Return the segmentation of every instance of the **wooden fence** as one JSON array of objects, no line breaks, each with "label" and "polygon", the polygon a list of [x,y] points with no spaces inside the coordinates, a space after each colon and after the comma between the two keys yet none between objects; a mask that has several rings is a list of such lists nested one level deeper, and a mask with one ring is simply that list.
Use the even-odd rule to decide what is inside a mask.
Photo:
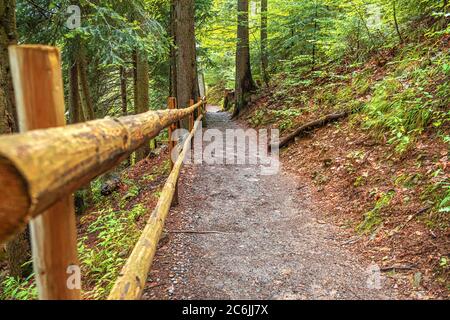
[{"label": "wooden fence", "polygon": [[[180,120],[189,117],[190,135],[185,139],[184,146],[176,162],[172,164],[172,170],[157,205],[110,295],[108,299],[140,299],[171,202],[177,197],[177,182],[184,157],[190,148],[191,140],[203,117],[205,100],[201,100],[195,104],[191,101],[190,106],[177,110],[175,98],[169,98],[167,110],[151,111],[141,114],[117,118],[108,118],[66,126],[60,52],[57,48],[42,46],[11,46],[9,52],[21,134],[0,136],[0,243],[4,242],[23,230],[29,222],[30,227],[35,275],[40,299],[81,299],[81,290],[69,288],[67,284],[69,267],[80,265],[77,258],[76,229],[73,195],[75,191],[128,158],[131,153],[147,143],[164,129],[169,127],[170,136]],[[169,145],[171,153],[175,146],[169,136]],[[194,123],[194,116],[197,109],[199,116]]]}]

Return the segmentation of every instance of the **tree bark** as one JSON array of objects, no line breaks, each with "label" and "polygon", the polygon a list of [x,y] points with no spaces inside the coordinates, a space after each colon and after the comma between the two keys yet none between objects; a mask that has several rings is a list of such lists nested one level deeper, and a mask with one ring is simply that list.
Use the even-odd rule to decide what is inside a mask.
[{"label": "tree bark", "polygon": [[[281,140],[279,144],[279,148],[283,148],[300,135],[310,130],[322,127],[331,122],[339,120],[348,116],[351,112],[345,111],[340,113],[332,114],[327,115],[319,119],[305,124],[296,129],[296,130]],[[273,148],[272,144],[269,148]]]},{"label": "tree bark", "polygon": [[119,72],[120,74],[121,102],[122,115],[125,116],[128,114],[127,101],[128,100],[127,93],[127,86],[126,71],[124,67],[122,66],[120,66]]},{"label": "tree bark", "polygon": [[250,61],[249,34],[249,19],[248,14],[249,4],[248,0],[238,0],[237,37],[236,62],[236,77],[235,81],[236,101],[235,111],[233,116],[238,116],[247,106],[249,93],[253,91],[256,87],[252,77]]},{"label": "tree bark", "polygon": [[73,52],[69,68],[69,123],[73,124],[82,122],[81,107],[81,103],[79,89],[79,81],[78,68],[79,68],[77,60]]},{"label": "tree bark", "polygon": [[[195,16],[195,0],[174,0],[175,31],[176,49],[176,96],[179,109],[188,107],[191,99],[197,101],[199,97],[199,90],[197,70],[196,55],[195,24],[194,18]],[[183,120],[181,124],[183,128],[188,128],[189,122]]]},{"label": "tree bark", "polygon": [[[18,131],[17,113],[15,103],[14,94],[10,70],[8,50],[8,46],[17,43],[16,18],[15,16],[16,0],[5,0],[0,3],[0,134],[6,134],[13,133]],[[19,234],[6,245],[6,255],[10,276],[17,278],[21,278],[24,274],[23,264],[29,260],[31,252],[30,247],[28,234],[26,231]]]},{"label": "tree bark", "polygon": [[7,243],[6,248],[6,253],[9,271],[9,275],[17,279],[22,278],[32,272],[27,272],[24,268],[25,263],[30,260],[31,256],[31,251],[30,247],[28,231],[24,231],[19,233],[16,237]]},{"label": "tree bark", "polygon": [[392,0],[393,11],[393,15],[395,28],[401,44],[403,43],[403,38],[401,34],[399,26],[397,17],[396,4],[396,0]]},{"label": "tree bark", "polygon": [[316,45],[317,41],[318,21],[318,6],[317,1],[315,1],[315,5],[314,22],[313,40],[312,57],[312,71],[316,70],[315,69],[316,63],[316,53],[317,49]]},{"label": "tree bark", "polygon": [[261,0],[261,62],[262,78],[266,86],[270,85],[269,84],[269,78],[267,68],[268,70],[268,54],[267,50],[268,46],[268,33],[267,29],[268,25],[268,0]]},{"label": "tree bark", "polygon": [[[71,59],[69,69],[69,123],[71,124],[85,122],[86,120],[83,105],[84,103],[86,109],[92,108],[92,101],[90,108],[88,105],[88,97],[84,94],[89,91],[88,84],[85,83],[86,88],[81,90],[83,93],[83,99],[81,99],[80,86],[83,87],[83,77],[80,73],[86,72],[81,70],[82,59],[81,56],[81,43],[77,37],[72,44],[71,49]],[[88,203],[92,201],[93,196],[90,182],[75,192],[76,214],[82,214],[86,208]],[[87,75],[84,80],[87,82]]]},{"label": "tree bark", "polygon": [[[144,54],[140,52],[136,52],[135,59],[136,57],[136,69],[135,102],[135,113],[140,114],[145,112],[149,110],[149,86],[148,63],[147,58]],[[136,162],[140,161],[146,158],[150,151],[149,143],[143,146],[143,147],[136,151]]]},{"label": "tree bark", "polygon": [[81,91],[83,95],[83,99],[86,107],[85,113],[87,120],[92,120],[96,119],[93,104],[92,97],[89,85],[87,69],[87,65],[86,50],[85,46],[82,43],[80,46],[78,58],[78,64],[79,80],[81,88]]},{"label": "tree bark", "polygon": [[17,43],[17,38],[15,12],[15,0],[5,0],[0,3],[0,85],[0,134],[11,133],[18,131],[16,110],[9,64],[8,50],[8,46]]},{"label": "tree bark", "polygon": [[[128,115],[128,101],[127,80],[127,76],[125,67],[121,66],[119,70],[120,82],[121,99],[121,103],[122,115],[124,116]],[[127,166],[131,166],[132,162],[132,159],[130,155],[127,160]]]},{"label": "tree bark", "polygon": [[177,75],[176,66],[177,62],[176,51],[175,44],[176,46],[176,36],[175,32],[176,28],[175,3],[171,1],[170,8],[170,18],[169,33],[171,37],[173,42],[170,48],[170,73],[169,78],[170,82],[169,95],[172,97],[177,97]]}]

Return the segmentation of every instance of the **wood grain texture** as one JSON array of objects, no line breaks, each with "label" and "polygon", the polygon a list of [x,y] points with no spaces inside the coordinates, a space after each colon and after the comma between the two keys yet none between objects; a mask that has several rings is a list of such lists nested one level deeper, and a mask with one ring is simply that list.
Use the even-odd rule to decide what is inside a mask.
[{"label": "wood grain texture", "polygon": [[[65,114],[60,54],[58,50],[52,47],[36,46],[12,46],[10,50],[11,69],[15,88],[20,132],[25,132],[37,129],[42,129],[60,126],[65,126]],[[68,271],[69,266],[78,265],[77,252],[75,215],[72,195],[64,195],[61,199],[50,207],[40,216],[30,222],[33,259],[36,281],[40,299],[50,300],[72,300],[81,298],[80,288],[70,289],[67,285]],[[26,190],[22,180],[13,178],[12,188],[22,183],[20,191]],[[28,196],[24,204],[30,204],[31,198]],[[29,220],[24,216],[22,224]],[[52,156],[51,152],[48,157]]]},{"label": "wood grain texture", "polygon": [[173,197],[184,158],[190,149],[190,145],[194,135],[201,121],[202,115],[200,115],[194,126],[193,130],[185,141],[183,148],[163,189],[157,205],[148,221],[144,230],[141,236],[122,270],[118,279],[109,295],[108,300],[135,300],[141,297],[153,260],[166,218],[170,209]]},{"label": "wood grain texture", "polygon": [[[72,125],[61,128],[53,128],[42,130],[35,130],[21,134],[0,136],[0,166],[12,166],[15,170],[3,168],[0,172],[8,170],[8,176],[0,174],[0,194],[9,195],[0,199],[0,243],[6,240],[21,229],[32,218],[38,215],[55,203],[64,196],[72,193],[96,177],[107,171],[127,158],[129,154],[159,134],[162,129],[190,115],[201,104],[197,103],[190,108],[173,110],[151,111],[143,114],[123,117],[115,119],[110,118]],[[8,186],[10,179],[18,180],[16,189],[9,191]],[[49,103],[42,98],[42,106]],[[29,99],[26,97],[18,97],[18,100]]]}]

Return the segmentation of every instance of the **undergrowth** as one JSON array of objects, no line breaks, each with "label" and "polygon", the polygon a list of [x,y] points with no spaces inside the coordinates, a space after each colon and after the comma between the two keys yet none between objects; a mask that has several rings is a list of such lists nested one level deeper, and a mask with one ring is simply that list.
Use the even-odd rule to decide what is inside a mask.
[{"label": "undergrowth", "polygon": [[392,190],[385,193],[382,193],[376,203],[373,209],[364,214],[364,219],[362,223],[356,228],[359,233],[370,233],[383,222],[382,215],[382,211],[389,206],[392,200],[395,195],[395,191]]},{"label": "undergrowth", "polygon": [[[142,217],[146,212],[144,205],[138,204],[130,210],[126,210],[116,211],[112,209],[107,209],[100,211],[98,217],[94,222],[90,224],[87,230],[88,235],[79,240],[78,246],[79,258],[81,263],[83,276],[88,280],[87,285],[93,288],[89,291],[85,292],[86,296],[91,298],[98,299],[106,298],[114,283],[125,261],[140,235],[140,231],[136,223],[138,218]],[[96,240],[95,245],[90,244],[90,236],[95,236]]]},{"label": "undergrowth", "polygon": [[446,126],[450,120],[450,112],[447,108],[450,104],[450,97],[448,93],[450,89],[450,84],[448,80],[450,68],[449,54],[436,49],[433,51],[417,48],[417,45],[413,47],[406,47],[399,57],[390,63],[395,66],[388,76],[375,84],[373,96],[363,108],[364,117],[363,126],[379,137],[387,137],[390,144],[394,145],[397,152],[402,153],[408,150],[414,140],[431,125],[438,129]]},{"label": "undergrowth", "polygon": [[[99,210],[89,213],[81,218],[80,223],[87,226],[82,236],[78,240],[78,255],[82,271],[83,297],[89,299],[103,299],[107,297],[125,262],[139,238],[141,231],[139,227],[140,220],[148,211],[144,205],[139,203],[131,207],[130,202],[137,198],[141,191],[137,181],[128,178],[127,174],[122,174],[121,180],[128,190],[124,193],[114,192],[110,197],[101,196],[102,178],[97,179],[92,182],[93,198],[93,206]],[[28,300],[37,298],[37,289],[33,275],[23,280],[19,280],[11,277],[0,279],[1,286],[0,295],[0,300]],[[165,161],[160,165],[154,167],[151,172],[145,175],[142,179],[144,183],[152,182],[159,176],[167,175],[170,171],[170,161]]]},{"label": "undergrowth", "polygon": [[18,279],[14,277],[7,277],[2,280],[1,284],[2,290],[0,293],[0,300],[33,300],[37,299],[37,291],[36,284],[34,280],[34,273],[28,277],[24,279]]},{"label": "undergrowth", "polygon": [[[247,118],[252,126],[277,126],[282,133],[295,128],[305,121],[304,115],[312,114],[312,120],[324,114],[343,109],[351,110],[350,124],[354,129],[364,130],[379,143],[391,145],[394,156],[400,159],[420,141],[424,133],[431,133],[431,139],[439,139],[450,146],[449,128],[450,124],[450,54],[445,45],[445,34],[430,33],[422,42],[413,42],[372,55],[365,63],[360,62],[346,65],[333,63],[322,67],[322,70],[312,71],[298,66],[305,65],[305,57],[285,62],[288,66],[274,78],[273,82],[277,83],[275,92],[269,99],[269,108],[258,108]],[[448,215],[450,211],[450,182],[443,169],[437,177],[427,176],[413,178],[429,184],[422,193],[421,201],[431,209],[426,222],[429,226],[448,227]],[[386,193],[364,217],[364,221],[358,227],[358,232],[368,233],[382,223],[381,213],[391,199],[392,193]],[[354,180],[354,187],[364,185],[366,178],[361,176]],[[410,187],[419,189],[419,183]]]}]

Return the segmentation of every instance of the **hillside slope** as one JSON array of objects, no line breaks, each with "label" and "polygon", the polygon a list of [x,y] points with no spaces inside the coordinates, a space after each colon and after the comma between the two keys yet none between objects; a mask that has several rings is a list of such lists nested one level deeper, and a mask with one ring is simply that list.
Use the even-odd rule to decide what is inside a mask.
[{"label": "hillside slope", "polygon": [[404,293],[412,298],[449,298],[449,254],[450,168],[448,160],[450,137],[450,69],[449,36],[378,52],[365,64],[333,63],[309,74],[285,73],[272,81],[276,86],[265,89],[252,99],[253,103],[240,118],[253,127],[278,127],[283,137],[302,124],[338,110],[349,110],[353,113],[346,119],[297,138],[291,145],[280,152],[285,167],[304,184],[313,186],[316,203],[328,218],[339,225],[348,238],[344,245],[374,261],[387,274],[397,280],[397,284]]}]

